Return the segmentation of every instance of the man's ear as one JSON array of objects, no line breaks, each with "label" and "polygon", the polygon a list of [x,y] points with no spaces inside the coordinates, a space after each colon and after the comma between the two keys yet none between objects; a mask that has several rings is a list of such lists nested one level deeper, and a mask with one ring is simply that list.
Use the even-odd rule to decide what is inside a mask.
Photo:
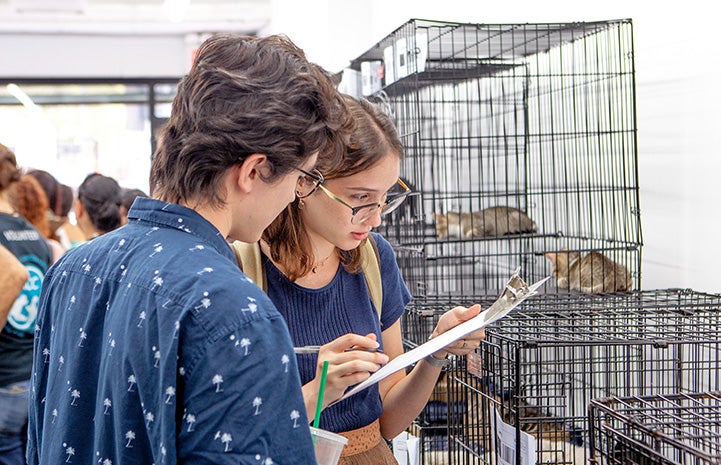
[{"label": "man's ear", "polygon": [[238,168],[237,173],[236,183],[243,193],[247,193],[251,191],[255,183],[262,182],[262,175],[264,171],[268,171],[268,160],[266,155],[262,154],[250,154]]}]

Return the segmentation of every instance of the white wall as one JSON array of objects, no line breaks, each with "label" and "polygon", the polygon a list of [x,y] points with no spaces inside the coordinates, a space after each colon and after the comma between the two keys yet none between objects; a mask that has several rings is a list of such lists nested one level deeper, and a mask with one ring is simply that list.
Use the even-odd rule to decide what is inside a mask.
[{"label": "white wall", "polygon": [[362,2],[307,1],[286,16],[283,12],[295,2],[291,0],[274,0],[272,32],[283,31],[305,48],[312,59],[335,71],[342,69],[348,62],[410,18],[417,18],[478,23],[562,22],[629,18],[633,19],[636,66],[638,135],[641,216],[644,240],[642,271],[643,289],[686,288],[715,293],[721,292],[721,216],[717,212],[721,198],[721,157],[719,153],[721,130],[721,90],[718,82],[721,63],[712,15],[706,3],[694,0],[674,4],[672,9],[664,4],[614,0],[603,2],[517,0],[501,2],[406,0],[389,1],[373,0]]},{"label": "white wall", "polygon": [[190,63],[190,55],[183,35],[170,37],[143,35],[103,35],[99,36],[81,35],[40,35],[16,34],[10,35],[0,34],[0,77],[12,78],[25,77],[51,77],[55,78],[74,77],[102,78],[107,77],[168,77],[179,76],[186,72]]},{"label": "white wall", "polygon": [[[721,293],[720,267],[721,259],[721,220],[716,212],[721,198],[721,158],[718,153],[721,124],[721,91],[718,84],[721,58],[717,52],[714,17],[705,3],[695,0],[677,3],[670,9],[663,3],[610,0],[604,2],[515,0],[503,2],[404,0],[272,0],[272,22],[266,32],[284,32],[304,48],[311,59],[334,71],[340,70],[352,59],[410,18],[486,23],[558,22],[633,18],[635,36],[639,164],[644,242],[642,284],[645,289],[677,287]],[[96,37],[10,36],[0,35],[0,76],[24,77],[35,76],[99,76],[144,77],[180,75],[188,68],[190,46],[184,38],[138,37]]]}]

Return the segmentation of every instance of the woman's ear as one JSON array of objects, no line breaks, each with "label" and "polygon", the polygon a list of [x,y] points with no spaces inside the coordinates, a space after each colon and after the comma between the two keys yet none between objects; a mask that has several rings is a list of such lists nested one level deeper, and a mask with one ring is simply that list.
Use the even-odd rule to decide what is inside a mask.
[{"label": "woman's ear", "polygon": [[84,207],[80,199],[76,199],[74,202],[73,211],[74,209],[75,215],[78,219],[79,218],[83,216],[85,212]]},{"label": "woman's ear", "polygon": [[251,191],[255,183],[259,182],[263,182],[263,172],[268,170],[268,160],[266,155],[262,154],[250,154],[238,168],[236,174],[237,178],[236,183],[243,193],[247,193]]}]

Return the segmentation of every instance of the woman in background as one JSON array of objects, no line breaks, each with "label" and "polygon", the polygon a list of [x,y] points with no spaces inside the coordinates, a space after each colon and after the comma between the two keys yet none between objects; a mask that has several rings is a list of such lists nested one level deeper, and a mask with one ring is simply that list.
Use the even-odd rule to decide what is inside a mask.
[{"label": "woman in background", "polygon": [[133,203],[137,197],[149,197],[146,193],[139,189],[133,188],[121,188],[121,203],[120,207],[121,219],[121,225],[125,225],[127,222],[127,216],[130,209]]},{"label": "woman in background", "polygon": [[[78,189],[78,193],[74,208],[78,226],[84,234],[84,240],[87,241],[118,228],[121,224],[121,215],[120,211],[121,199],[121,189],[115,179],[96,173],[87,176]],[[74,243],[74,247],[80,243]]]},{"label": "woman in background", "polygon": [[51,230],[47,213],[49,204],[47,196],[44,190],[36,178],[26,173],[22,175],[19,181],[13,184],[9,194],[9,198],[17,213],[29,221],[45,238],[52,251],[53,257],[52,263],[54,263],[64,254],[66,250],[58,241],[54,239]]},{"label": "woman in background", "polygon": [[72,207],[74,198],[72,188],[59,182],[55,177],[46,171],[34,169],[27,172],[27,174],[34,177],[39,183],[43,189],[48,199],[48,207],[46,214],[50,231],[50,238],[59,242],[65,251],[71,248],[72,241],[84,240],[84,235],[77,226],[69,222],[68,215]]},{"label": "woman in background", "polygon": [[21,177],[14,153],[0,143],[0,245],[20,262],[27,272],[27,279],[18,294],[0,300],[13,300],[7,315],[7,321],[0,330],[0,465],[25,465],[25,444],[27,437],[28,399],[28,389],[31,376],[35,323],[42,284],[52,259],[51,251],[44,237],[26,219],[19,215],[11,200],[11,193]]}]

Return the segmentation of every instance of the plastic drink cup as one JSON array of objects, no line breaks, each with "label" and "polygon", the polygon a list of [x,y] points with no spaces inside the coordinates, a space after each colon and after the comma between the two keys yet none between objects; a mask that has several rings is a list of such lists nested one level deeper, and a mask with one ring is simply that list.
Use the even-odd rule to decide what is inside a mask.
[{"label": "plastic drink cup", "polygon": [[315,453],[318,465],[337,465],[342,451],[348,441],[348,439],[338,434],[314,427],[310,427],[315,449]]}]

